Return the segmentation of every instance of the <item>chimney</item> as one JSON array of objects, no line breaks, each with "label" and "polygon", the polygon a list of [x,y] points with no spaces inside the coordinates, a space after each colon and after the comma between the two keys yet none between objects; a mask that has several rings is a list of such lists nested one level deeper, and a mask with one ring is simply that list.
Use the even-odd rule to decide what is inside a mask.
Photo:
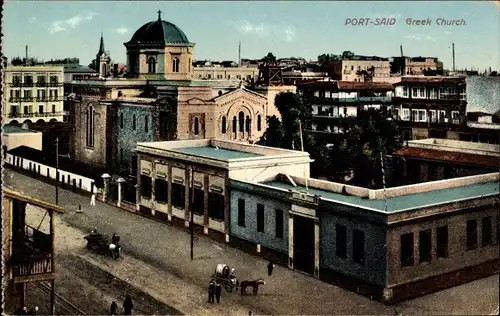
[{"label": "chimney", "polygon": [[241,41],[239,42],[238,53],[238,67],[241,67]]},{"label": "chimney", "polygon": [[25,48],[25,63],[28,64],[28,45],[26,45]]},{"label": "chimney", "polygon": [[452,44],[452,57],[453,61],[452,68],[455,73],[455,47],[453,42]]}]

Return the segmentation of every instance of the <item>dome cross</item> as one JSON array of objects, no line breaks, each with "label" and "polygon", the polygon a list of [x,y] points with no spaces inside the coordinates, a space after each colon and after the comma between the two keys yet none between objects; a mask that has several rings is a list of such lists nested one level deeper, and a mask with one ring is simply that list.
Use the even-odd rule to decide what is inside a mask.
[{"label": "dome cross", "polygon": [[157,11],[158,15],[158,20],[161,20],[161,15],[162,11],[160,10]]}]

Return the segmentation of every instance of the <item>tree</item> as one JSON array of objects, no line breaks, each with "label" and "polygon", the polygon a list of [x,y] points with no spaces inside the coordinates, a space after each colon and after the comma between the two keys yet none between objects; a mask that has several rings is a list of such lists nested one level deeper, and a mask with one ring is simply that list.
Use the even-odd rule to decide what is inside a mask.
[{"label": "tree", "polygon": [[402,147],[402,141],[398,131],[397,125],[391,120],[389,120],[389,113],[383,110],[368,109],[361,111],[358,115],[358,124],[353,128],[349,130],[343,143],[344,153],[350,163],[348,167],[354,174],[353,184],[365,187],[379,186],[381,178],[380,154],[385,155],[394,151]]},{"label": "tree", "polygon": [[98,70],[97,67],[96,59],[93,59],[89,65],[88,64],[88,68],[92,69],[96,71]]},{"label": "tree", "polygon": [[267,117],[266,122],[267,120],[267,128],[265,132],[261,138],[256,144],[269,146],[274,147],[281,147],[283,139],[284,131],[282,123],[277,117],[273,115],[272,117]]}]

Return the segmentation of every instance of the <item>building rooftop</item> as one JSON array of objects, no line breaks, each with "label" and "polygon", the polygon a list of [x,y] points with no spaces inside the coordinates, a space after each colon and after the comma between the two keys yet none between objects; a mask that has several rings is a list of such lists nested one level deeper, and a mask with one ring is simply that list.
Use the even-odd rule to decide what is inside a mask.
[{"label": "building rooftop", "polygon": [[491,144],[483,143],[478,143],[462,141],[447,139],[439,139],[429,138],[427,139],[415,140],[407,142],[408,147],[430,149],[451,152],[462,153],[466,153],[476,155],[481,155],[492,156],[496,157],[500,156],[500,145]]},{"label": "building rooftop", "polygon": [[[431,191],[387,198],[387,212],[390,213],[420,208],[432,205],[448,203],[454,201],[499,194],[500,181],[493,182],[489,182]],[[290,190],[316,195],[324,199],[345,204],[349,204],[356,207],[357,206],[373,210],[385,212],[385,200],[374,200],[352,195],[348,195],[310,187],[306,191],[306,187],[300,185],[294,186],[290,183],[283,181],[267,181],[260,184],[279,189]]]},{"label": "building rooftop", "polygon": [[178,156],[180,154],[184,160],[193,157],[204,158],[210,160],[228,163],[232,161],[247,160],[268,160],[275,157],[309,157],[308,153],[304,152],[274,148],[233,141],[209,139],[203,139],[199,140],[191,140],[169,141],[157,142],[137,143],[137,151],[160,155]]},{"label": "building rooftop", "polygon": [[400,82],[393,84],[396,86],[406,84],[448,84],[461,83],[465,84],[465,77],[459,76],[402,76]]},{"label": "building rooftop", "polygon": [[241,151],[226,149],[210,146],[204,147],[192,147],[172,149],[172,151],[190,155],[219,160],[227,161],[235,159],[240,159],[260,157],[265,155],[260,154],[250,153]]},{"label": "building rooftop", "polygon": [[39,133],[39,132],[27,129],[25,129],[21,127],[10,125],[4,125],[2,126],[3,130],[3,133],[6,134],[25,133]]}]

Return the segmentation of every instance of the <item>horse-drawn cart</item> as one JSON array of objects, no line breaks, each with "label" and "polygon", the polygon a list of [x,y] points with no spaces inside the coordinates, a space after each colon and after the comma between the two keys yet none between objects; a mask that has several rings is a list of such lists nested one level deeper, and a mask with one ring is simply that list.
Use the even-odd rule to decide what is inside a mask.
[{"label": "horse-drawn cart", "polygon": [[109,254],[115,259],[119,257],[121,247],[110,242],[108,236],[95,232],[93,232],[83,238],[87,240],[87,244],[86,248],[88,249],[104,255]]},{"label": "horse-drawn cart", "polygon": [[211,277],[217,281],[225,288],[227,292],[232,292],[233,288],[237,290],[239,283],[235,276],[234,275],[234,268],[230,271],[229,267],[225,264],[218,264],[213,275]]}]

